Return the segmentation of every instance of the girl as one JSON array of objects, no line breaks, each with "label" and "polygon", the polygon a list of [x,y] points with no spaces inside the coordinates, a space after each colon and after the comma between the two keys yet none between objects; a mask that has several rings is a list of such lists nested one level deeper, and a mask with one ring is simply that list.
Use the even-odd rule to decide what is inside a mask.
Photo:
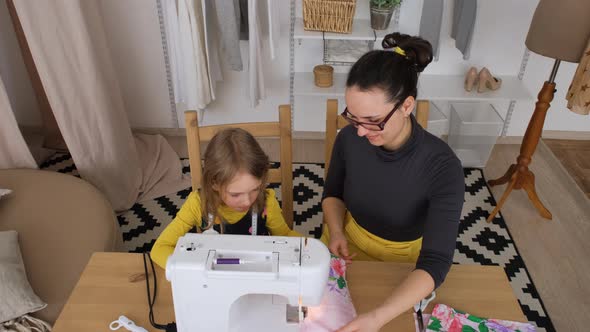
[{"label": "girl", "polygon": [[[195,190],[191,193],[174,219],[161,234],[152,248],[151,257],[160,267],[165,268],[167,260],[174,250],[178,239],[196,226],[198,232],[212,229],[220,233],[251,235],[302,236],[287,226],[273,190],[266,188],[269,165],[269,159],[253,136],[243,129],[232,128],[219,131],[209,143],[204,156],[203,185],[202,191],[206,201],[203,205],[199,195]],[[256,229],[252,229],[253,223],[257,225]]]}]

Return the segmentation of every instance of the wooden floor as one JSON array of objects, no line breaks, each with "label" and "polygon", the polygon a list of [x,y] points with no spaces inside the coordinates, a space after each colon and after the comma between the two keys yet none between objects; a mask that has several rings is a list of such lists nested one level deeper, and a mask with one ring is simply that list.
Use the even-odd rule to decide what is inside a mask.
[{"label": "wooden floor", "polygon": [[566,140],[544,139],[546,144],[560,161],[568,172],[589,198],[590,196],[590,141],[584,140]]},{"label": "wooden floor", "polygon": [[[590,201],[547,146],[541,141],[530,166],[536,177],[537,192],[544,204],[553,213],[553,220],[547,220],[540,217],[524,192],[520,190],[512,193],[501,211],[523,259],[538,290],[557,331],[587,331],[589,326],[585,323],[590,307]],[[493,179],[502,175],[510,164],[515,162],[519,149],[519,145],[496,145],[484,173],[487,179]],[[497,201],[504,192],[505,186],[491,188]]]}]

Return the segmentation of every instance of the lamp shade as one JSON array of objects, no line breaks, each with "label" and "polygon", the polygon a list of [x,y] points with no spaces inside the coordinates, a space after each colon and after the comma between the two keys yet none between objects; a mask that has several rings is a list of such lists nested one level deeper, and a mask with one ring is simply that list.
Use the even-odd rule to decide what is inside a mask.
[{"label": "lamp shade", "polygon": [[576,63],[579,62],[582,55],[590,38],[590,0],[540,0],[533,17],[525,43],[528,49],[538,54],[555,59]]}]

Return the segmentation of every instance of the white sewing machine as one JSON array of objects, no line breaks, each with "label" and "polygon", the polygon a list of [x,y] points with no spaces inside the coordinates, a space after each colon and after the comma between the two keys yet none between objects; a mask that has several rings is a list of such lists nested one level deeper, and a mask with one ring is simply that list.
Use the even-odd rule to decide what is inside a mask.
[{"label": "white sewing machine", "polygon": [[304,319],[305,306],[319,306],[326,285],[329,273],[330,254],[325,245],[316,239],[291,237],[232,235],[187,234],[179,239],[175,251],[168,259],[166,269],[166,277],[171,283],[177,328],[179,332],[210,331],[220,332],[251,331],[299,331],[299,322]]}]

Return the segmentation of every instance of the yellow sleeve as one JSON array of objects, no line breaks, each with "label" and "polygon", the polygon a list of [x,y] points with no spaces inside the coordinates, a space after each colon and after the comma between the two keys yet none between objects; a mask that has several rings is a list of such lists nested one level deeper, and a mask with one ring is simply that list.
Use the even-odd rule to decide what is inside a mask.
[{"label": "yellow sleeve", "polygon": [[289,236],[302,237],[302,235],[295,231],[290,229],[286,223],[282,214],[282,211],[276,198],[274,190],[267,188],[266,207],[265,211],[267,216],[267,222],[266,224],[270,234],[274,236]]},{"label": "yellow sleeve", "polygon": [[187,233],[194,226],[200,227],[202,217],[200,199],[199,194],[192,191],[176,216],[160,235],[153,246],[151,253],[151,258],[156,264],[165,269],[168,257],[172,254],[179,238]]}]

